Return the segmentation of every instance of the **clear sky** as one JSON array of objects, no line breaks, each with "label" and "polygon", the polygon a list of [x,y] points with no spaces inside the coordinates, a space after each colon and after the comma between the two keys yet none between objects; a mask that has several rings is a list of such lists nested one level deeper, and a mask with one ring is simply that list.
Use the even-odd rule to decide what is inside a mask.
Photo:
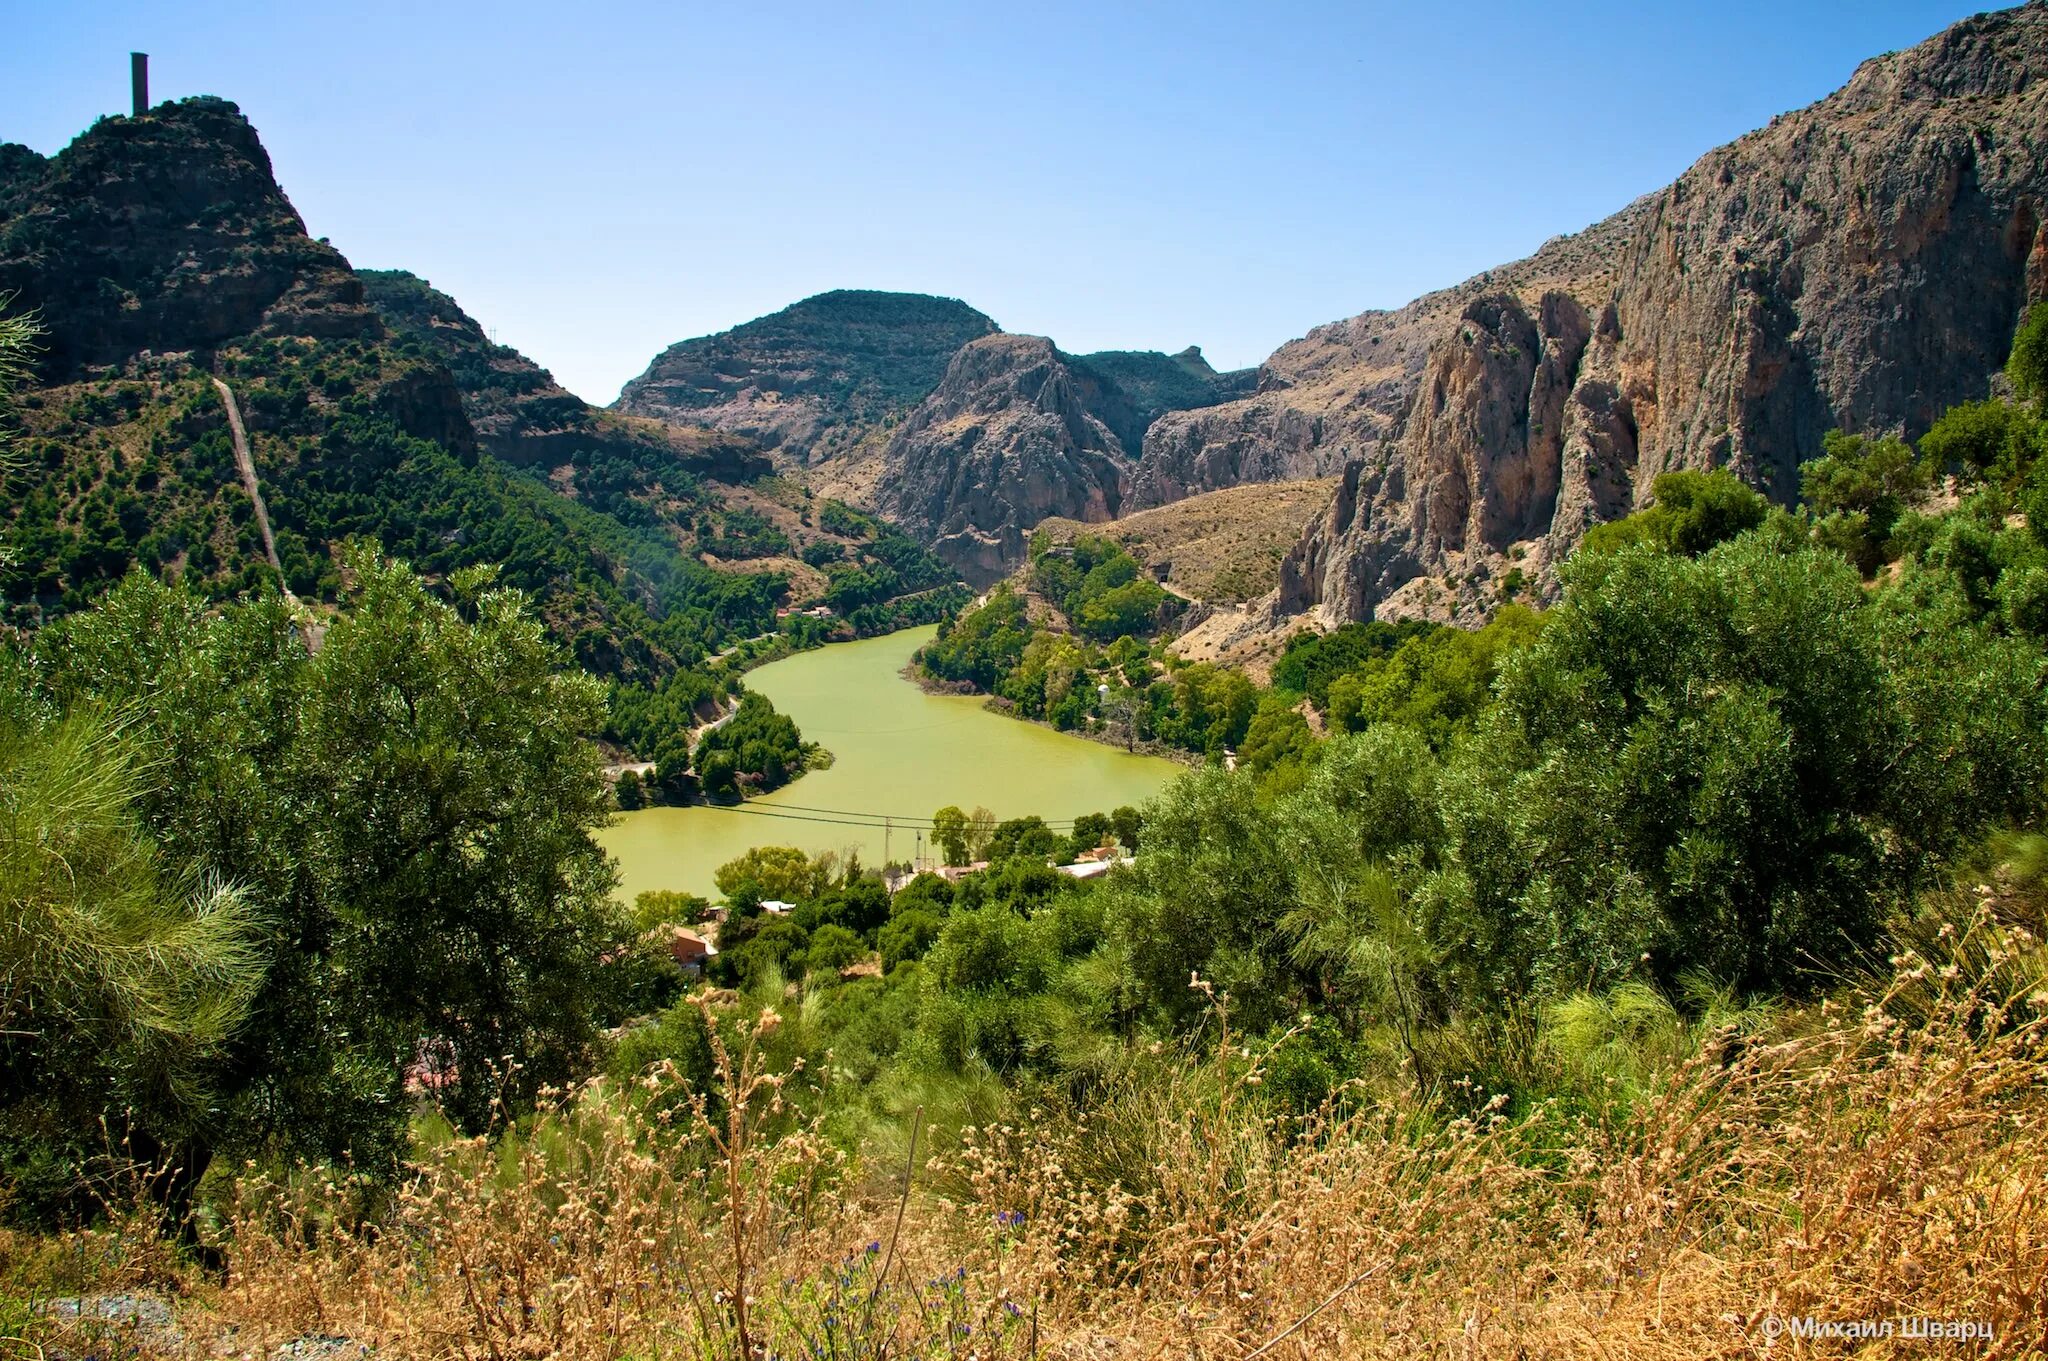
[{"label": "clear sky", "polygon": [[0,136],[53,154],[100,114],[127,111],[130,48],[150,51],[156,99],[208,92],[236,100],[256,125],[307,224],[361,265],[418,272],[588,400],[605,403],[668,342],[722,329],[831,287],[937,292],[966,299],[1012,331],[1048,334],[1066,349],[1202,347],[1219,368],[1249,365],[1312,326],[1452,283],[1588,224],[1669,181],[1706,150],[1841,85],[1861,59],[1926,38],[1974,7],[1934,0],[1734,0],[1686,5],[1637,3],[958,3],[364,3],[0,0]]}]

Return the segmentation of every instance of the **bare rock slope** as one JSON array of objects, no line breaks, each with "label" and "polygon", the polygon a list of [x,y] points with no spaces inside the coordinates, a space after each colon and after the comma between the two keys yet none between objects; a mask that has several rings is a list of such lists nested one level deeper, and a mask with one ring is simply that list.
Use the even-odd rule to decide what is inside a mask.
[{"label": "bare rock slope", "polygon": [[875,504],[978,586],[999,580],[1024,558],[1027,532],[1047,517],[1058,516],[1093,523],[1118,514],[1145,415],[1119,388],[1042,337],[996,334],[974,341],[955,354],[939,384],[899,427],[887,445]]}]

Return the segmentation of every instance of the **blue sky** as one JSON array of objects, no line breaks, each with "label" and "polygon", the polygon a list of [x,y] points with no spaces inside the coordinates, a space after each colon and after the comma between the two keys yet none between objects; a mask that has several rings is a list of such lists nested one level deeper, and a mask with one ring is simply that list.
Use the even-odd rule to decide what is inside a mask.
[{"label": "blue sky", "polygon": [[1202,347],[1219,367],[1250,365],[1311,326],[1454,282],[1586,225],[1673,178],[1707,149],[1831,91],[1866,57],[1925,38],[1974,7],[1921,0],[1697,4],[824,4],[290,4],[0,0],[0,137],[54,153],[101,113],[126,112],[128,50],[150,51],[156,99],[210,92],[236,100],[261,132],[283,184],[309,225],[361,266],[411,268],[589,400],[604,403],[666,343],[722,329],[830,287],[931,291],[964,298],[1013,331],[1049,334],[1066,349]]}]

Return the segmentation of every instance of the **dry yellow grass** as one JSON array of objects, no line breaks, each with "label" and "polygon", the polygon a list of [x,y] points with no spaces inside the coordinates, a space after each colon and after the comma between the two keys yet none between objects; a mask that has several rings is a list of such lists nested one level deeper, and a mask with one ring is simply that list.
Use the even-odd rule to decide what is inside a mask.
[{"label": "dry yellow grass", "polygon": [[1336,483],[1335,478],[1243,485],[1200,495],[1096,525],[1055,518],[1037,527],[1055,542],[1066,542],[1079,533],[1105,534],[1124,544],[1143,564],[1168,564],[1167,585],[1191,599],[1212,602],[1235,602],[1259,597],[1277,585],[1278,562],[1299,538],[1304,527],[1327,506]]},{"label": "dry yellow grass", "polygon": [[[1898,1320],[1930,1318],[1987,1329],[1965,1355],[2028,1357],[2048,1343],[2047,1003],[2038,937],[1981,911],[1899,956],[1892,978],[1783,1018],[1763,1035],[1724,1030],[1653,1083],[1642,1102],[1559,1099],[1509,1115],[1504,1098],[1469,1092],[1455,1105],[1349,1094],[1346,1107],[1288,1121],[1260,1100],[1257,1052],[1230,1042],[1128,1082],[1085,1118],[1035,1109],[915,1165],[911,1195],[899,1198],[905,1167],[859,1167],[806,1129],[766,1142],[788,1078],[765,1072],[751,1034],[721,1059],[723,1108],[655,1079],[632,1100],[599,1084],[564,1099],[515,1142],[450,1140],[426,1156],[374,1233],[355,1224],[350,1186],[301,1178],[288,1189],[251,1177],[228,1235],[226,1284],[188,1282],[187,1337],[230,1336],[236,1354],[312,1333],[342,1333],[398,1357],[1289,1357],[1701,1357],[1927,1354]],[[1807,1318],[1825,1325],[1892,1321],[1895,1336],[1854,1343],[1797,1336]]]}]

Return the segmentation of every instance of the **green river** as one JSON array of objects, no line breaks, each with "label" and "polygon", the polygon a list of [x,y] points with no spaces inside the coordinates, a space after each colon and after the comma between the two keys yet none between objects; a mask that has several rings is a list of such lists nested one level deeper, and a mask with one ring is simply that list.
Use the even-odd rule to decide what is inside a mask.
[{"label": "green river", "polygon": [[[935,634],[935,625],[801,653],[752,671],[745,682],[796,721],[806,740],[822,743],[836,757],[833,765],[734,809],[705,806],[652,808],[620,815],[597,839],[620,862],[622,899],[650,889],[674,889],[716,898],[712,877],[716,867],[757,844],[795,845],[808,851],[857,849],[863,864],[883,863],[884,831],[829,822],[834,813],[927,820],[940,806],[987,807],[1000,818],[1038,814],[1052,821],[1144,802],[1183,769],[1170,760],[1136,755],[986,711],[981,697],[929,695],[901,675],[913,652]],[[917,849],[914,830],[900,828],[888,839],[891,858],[909,861]]]}]

